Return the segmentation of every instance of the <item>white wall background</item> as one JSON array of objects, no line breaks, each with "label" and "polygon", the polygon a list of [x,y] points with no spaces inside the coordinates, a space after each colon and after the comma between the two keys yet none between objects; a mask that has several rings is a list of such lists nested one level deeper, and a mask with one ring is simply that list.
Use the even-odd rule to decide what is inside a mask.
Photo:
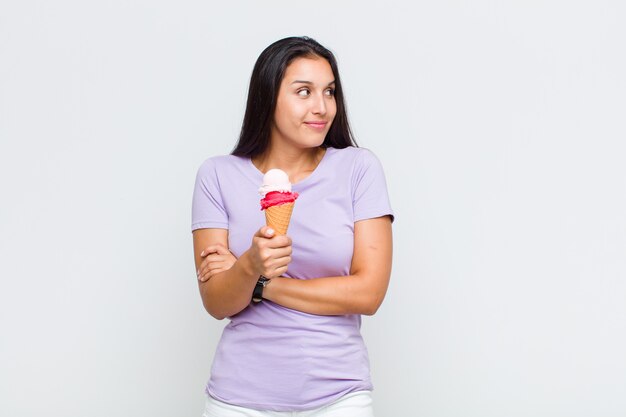
[{"label": "white wall background", "polygon": [[38,416],[200,416],[212,355],[223,324],[205,315],[197,291],[191,250],[190,203],[195,170],[206,157],[230,152],[240,128],[248,80],[256,57],[270,43],[287,35],[310,35],[332,49],[338,57],[352,122],[360,144],[373,150],[384,164],[396,214],[394,270],[387,300],[376,316],[365,319],[363,331],[370,349],[378,417],[626,416],[626,80],[626,6],[620,1],[463,1],[367,3],[354,1],[243,1],[216,3],[201,1],[0,1],[0,416]]}]

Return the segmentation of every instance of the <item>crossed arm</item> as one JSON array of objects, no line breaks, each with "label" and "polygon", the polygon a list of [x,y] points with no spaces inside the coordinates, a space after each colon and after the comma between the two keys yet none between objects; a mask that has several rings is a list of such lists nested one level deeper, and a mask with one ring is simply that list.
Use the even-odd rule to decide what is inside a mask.
[{"label": "crossed arm", "polygon": [[201,229],[194,231],[194,249],[196,265],[199,272],[199,287],[204,306],[212,316],[219,319],[236,314],[249,305],[252,291],[260,274],[272,278],[263,293],[264,298],[285,307],[312,314],[325,315],[360,314],[371,315],[375,313],[384,299],[390,278],[392,255],[392,239],[391,222],[389,216],[357,221],[354,226],[354,251],[349,275],[317,278],[305,280],[281,277],[291,260],[291,240],[286,236],[267,235],[268,227],[263,227],[253,237],[251,247],[236,260],[227,249],[227,229]]}]

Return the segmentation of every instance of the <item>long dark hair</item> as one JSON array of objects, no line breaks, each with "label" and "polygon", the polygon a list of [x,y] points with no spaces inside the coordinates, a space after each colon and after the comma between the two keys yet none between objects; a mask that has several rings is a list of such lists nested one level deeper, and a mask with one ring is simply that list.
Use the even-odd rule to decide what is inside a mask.
[{"label": "long dark hair", "polygon": [[306,37],[288,37],[275,42],[266,48],[260,55],[255,64],[251,77],[248,93],[247,104],[239,140],[231,154],[239,156],[254,157],[263,153],[269,145],[271,130],[279,89],[287,67],[295,58],[318,56],[327,60],[331,67],[335,80],[335,98],[337,110],[332,124],[321,147],[345,148],[349,146],[357,146],[350,128],[340,79],[336,60],[332,52],[313,39]]}]

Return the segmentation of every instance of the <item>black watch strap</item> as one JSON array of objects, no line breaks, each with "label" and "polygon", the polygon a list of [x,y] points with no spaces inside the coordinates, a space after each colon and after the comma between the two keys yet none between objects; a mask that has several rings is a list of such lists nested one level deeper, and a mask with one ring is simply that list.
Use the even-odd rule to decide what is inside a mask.
[{"label": "black watch strap", "polygon": [[252,296],[252,302],[257,303],[258,303],[263,300],[262,293],[263,295],[263,290],[268,283],[271,280],[263,276],[260,276],[254,288]]}]

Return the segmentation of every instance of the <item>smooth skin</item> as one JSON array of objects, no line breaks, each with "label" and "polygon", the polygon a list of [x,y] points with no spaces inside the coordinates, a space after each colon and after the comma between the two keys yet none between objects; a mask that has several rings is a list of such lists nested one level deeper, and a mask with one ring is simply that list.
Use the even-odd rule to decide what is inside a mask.
[{"label": "smooth skin", "polygon": [[[198,229],[193,232],[195,262],[198,273],[199,288],[205,309],[218,320],[237,314],[250,304],[252,292],[259,276],[263,275],[272,279],[263,292],[264,298],[285,307],[312,314],[325,315],[360,314],[373,315],[384,300],[390,278],[392,257],[392,233],[390,216],[357,221],[354,226],[354,251],[349,276],[323,277],[305,280],[283,277],[291,260],[291,239],[287,236],[276,235],[272,229],[266,226],[261,227],[252,238],[250,247],[237,260],[228,249],[228,231],[224,229]],[[272,168],[280,168],[288,174],[292,184],[303,180],[313,172],[323,157],[326,150],[320,147],[335,117],[334,76],[328,62],[321,58],[297,58],[288,66],[278,92],[277,103],[268,150],[251,162],[263,173]]]}]

